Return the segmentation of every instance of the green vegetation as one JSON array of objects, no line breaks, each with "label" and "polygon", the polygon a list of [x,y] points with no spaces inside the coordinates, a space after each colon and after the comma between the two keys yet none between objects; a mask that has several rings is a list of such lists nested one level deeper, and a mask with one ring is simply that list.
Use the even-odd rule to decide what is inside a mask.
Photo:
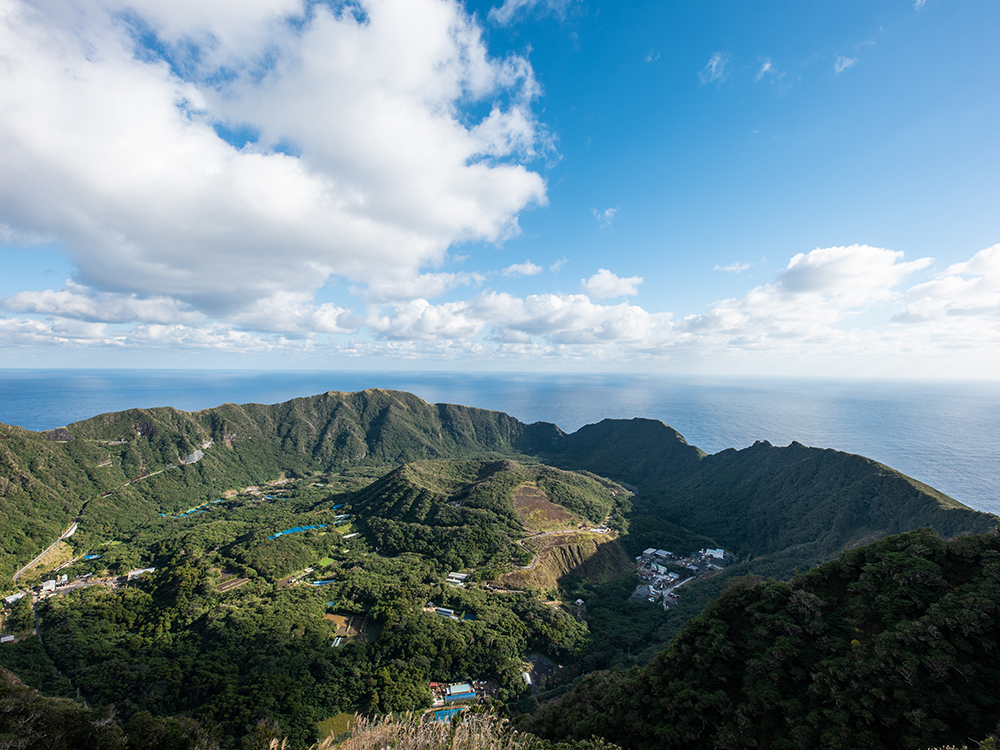
[{"label": "green vegetation", "polygon": [[[41,638],[29,635],[35,616],[27,596],[7,612],[5,629],[26,634],[16,643],[0,646],[0,663],[49,696],[88,701],[50,704],[85,727],[118,727],[92,739],[93,747],[192,747],[184,733],[224,750],[251,750],[286,736],[293,750],[318,742],[317,726],[344,714],[411,711],[429,704],[429,681],[489,680],[495,708],[515,713],[538,705],[521,677],[524,657],[538,652],[561,665],[540,698],[598,683],[629,692],[655,672],[674,633],[737,573],[784,577],[860,544],[919,526],[932,526],[945,535],[985,531],[997,522],[866,458],[797,446],[778,449],[766,444],[707,457],[666,425],[648,420],[606,421],[567,436],[552,424],[525,425],[501,413],[424,402],[408,394],[375,390],[354,394],[330,393],[271,406],[230,404],[192,414],[164,408],[105,414],[44,435],[0,425],[0,574],[12,592],[11,576],[77,520],[80,528],[67,540],[74,562],[62,571],[72,580],[90,573],[93,584],[40,601]],[[668,620],[662,607],[627,601],[636,584],[631,559],[647,547],[687,551],[718,545],[739,554],[739,562],[717,575],[686,585]],[[612,708],[632,711],[625,746],[646,729],[624,691],[621,706],[606,709],[607,727],[616,726]],[[40,706],[41,697],[10,681],[5,695],[18,705]],[[781,584],[744,584],[729,591],[773,591],[769,602],[781,602]],[[156,568],[130,584],[109,579],[138,568]],[[341,642],[336,638],[344,616],[363,623]],[[739,654],[744,663],[768,645],[762,635]],[[449,571],[470,572],[463,588],[444,583]],[[456,621],[425,610],[428,601],[459,613]],[[824,663],[804,645],[813,631],[794,631],[817,669]],[[718,714],[741,710],[733,693]],[[991,727],[969,723],[970,736],[984,736]],[[40,582],[37,572],[18,579],[21,588]],[[607,524],[609,534],[586,531]]]},{"label": "green vegetation", "polygon": [[964,536],[947,543],[925,529],[889,538],[853,551],[784,583],[753,578],[734,579],[721,597],[687,625],[667,649],[645,668],[608,672],[583,680],[569,696],[525,722],[526,729],[551,737],[588,737],[595,733],[628,748],[872,748],[915,748],[958,743],[993,732],[1000,718],[1000,535]]}]

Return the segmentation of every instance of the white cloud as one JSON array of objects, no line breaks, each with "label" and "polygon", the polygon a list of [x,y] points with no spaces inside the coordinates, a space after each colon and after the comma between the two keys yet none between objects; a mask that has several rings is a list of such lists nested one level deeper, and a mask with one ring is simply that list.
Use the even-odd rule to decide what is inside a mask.
[{"label": "white cloud", "polygon": [[540,266],[535,264],[530,261],[525,261],[524,263],[516,264],[506,267],[502,272],[502,276],[530,276],[540,274],[544,269]]},{"label": "white cloud", "polygon": [[755,81],[760,81],[766,77],[774,84],[784,79],[786,74],[784,71],[780,71],[775,67],[771,58],[766,58],[762,64],[755,77]]},{"label": "white cloud", "polygon": [[715,265],[713,270],[735,273],[740,273],[752,267],[752,264],[743,262],[734,262],[724,266]]},{"label": "white cloud", "polygon": [[695,347],[705,352],[713,350],[769,351],[775,354],[806,356],[813,351],[836,352],[878,351],[877,341],[884,331],[863,327],[855,332],[839,326],[862,313],[871,313],[882,305],[903,298],[897,287],[905,277],[929,266],[934,260],[926,258],[904,263],[903,253],[860,245],[823,248],[795,255],[773,283],[756,287],[741,299],[727,299],[715,304],[710,312],[688,316],[678,323],[677,336],[669,345]]},{"label": "white cloud", "polygon": [[731,55],[726,52],[716,52],[712,56],[709,61],[699,73],[699,79],[702,85],[713,82],[721,82],[725,80],[728,74],[727,66],[731,60]]},{"label": "white cloud", "polygon": [[859,59],[841,56],[837,56],[834,68],[837,73],[842,73],[843,71],[856,65]]},{"label": "white cloud", "polygon": [[914,4],[914,9],[918,10],[922,9],[925,5],[926,4],[926,0],[916,0]]},{"label": "white cloud", "polygon": [[[401,277],[444,262],[449,245],[465,240],[499,241],[518,232],[517,214],[527,206],[545,203],[545,181],[524,163],[549,149],[550,140],[530,108],[539,90],[528,61],[521,56],[489,57],[476,21],[452,0],[364,0],[362,24],[349,11],[289,0],[259,0],[247,3],[170,3],[72,0],[59,4],[0,0],[0,102],[0,218],[5,242],[34,237],[61,242],[78,270],[78,280],[97,293],[119,293],[140,300],[171,299],[176,307],[231,319],[278,295],[312,294],[334,275],[364,285],[391,268]],[[239,149],[217,136],[215,127],[257,133],[257,140]],[[137,27],[156,35],[170,62],[138,43]],[[498,102],[486,117],[470,120],[465,106],[483,101]]]},{"label": "white cloud", "polygon": [[643,278],[638,276],[625,278],[620,278],[608,270],[603,268],[588,279],[581,280],[581,286],[588,295],[597,299],[601,299],[622,296],[630,296],[638,294],[637,286],[643,282]]},{"label": "white cloud", "polygon": [[609,208],[599,212],[596,208],[591,210],[600,228],[603,229],[609,228],[613,222],[614,218],[617,213],[617,208]]},{"label": "white cloud", "polygon": [[272,332],[298,336],[319,333],[339,334],[356,332],[359,326],[349,310],[329,303],[318,305],[312,304],[312,295],[306,293],[278,292],[269,297],[257,300],[250,306],[244,308],[232,318],[239,328],[257,331]]},{"label": "white cloud", "polygon": [[491,8],[488,14],[488,18],[495,23],[506,26],[511,24],[517,17],[536,11],[541,14],[551,14],[560,18],[564,17],[566,12],[573,0],[505,0],[501,6]]},{"label": "white cloud", "polygon": [[[700,362],[708,370],[827,374],[871,372],[875,362],[882,372],[899,375],[940,374],[992,377],[1000,365],[1000,244],[933,274],[931,257],[907,261],[901,252],[861,245],[821,248],[793,256],[782,271],[744,295],[713,303],[706,311],[682,317],[626,303],[608,304],[597,301],[603,296],[634,294],[642,278],[620,279],[605,268],[582,283],[588,294],[539,294],[520,297],[489,290],[463,300],[434,304],[422,298],[381,301],[364,291],[367,308],[359,313],[329,303],[317,305],[307,293],[282,293],[259,299],[226,322],[210,321],[161,300],[98,292],[72,284],[60,291],[15,295],[4,302],[6,308],[22,317],[0,317],[0,346],[16,352],[39,351],[211,352],[260,357],[314,356],[502,360],[591,367],[599,361],[671,362],[683,367]],[[459,286],[452,277],[429,274],[411,288],[385,287],[396,293]]]},{"label": "white cloud", "polygon": [[556,272],[560,270],[565,264],[569,262],[567,257],[564,257],[554,262],[548,269],[552,272]]},{"label": "white cloud", "polygon": [[470,311],[470,305],[465,302],[447,303],[439,305],[433,305],[421,298],[407,303],[401,303],[393,306],[391,315],[385,316],[374,315],[369,317],[366,323],[369,329],[382,339],[432,341],[440,339],[469,339],[477,335],[483,328],[484,322]]},{"label": "white cloud", "polygon": [[139,322],[162,323],[198,323],[205,317],[171,298],[162,296],[142,299],[132,294],[97,293],[71,281],[67,281],[67,287],[61,290],[29,291],[20,292],[0,301],[0,307],[16,312],[30,313],[108,323]]},{"label": "white cloud", "polygon": [[660,53],[653,50],[650,50],[644,59],[644,62],[649,63],[653,62],[660,59]]},{"label": "white cloud", "polygon": [[494,326],[494,339],[511,342],[526,341],[528,337],[541,336],[551,343],[566,345],[605,343],[612,344],[629,341],[642,341],[670,323],[670,314],[652,314],[639,307],[623,303],[616,305],[603,305],[594,303],[585,295],[548,294],[529,296],[523,299],[506,294],[489,292],[482,295],[474,302],[476,313]]},{"label": "white cloud", "polygon": [[922,332],[925,341],[935,340],[947,348],[987,348],[1000,344],[1000,245],[995,245],[977,253],[969,261],[951,265],[933,280],[913,286],[906,294],[908,305],[892,319]]},{"label": "white cloud", "polygon": [[358,287],[352,290],[371,301],[383,301],[406,300],[417,298],[433,298],[441,295],[452,289],[463,286],[480,285],[486,277],[476,272],[462,272],[460,273],[428,273],[403,278],[391,277],[375,277],[366,289]]}]

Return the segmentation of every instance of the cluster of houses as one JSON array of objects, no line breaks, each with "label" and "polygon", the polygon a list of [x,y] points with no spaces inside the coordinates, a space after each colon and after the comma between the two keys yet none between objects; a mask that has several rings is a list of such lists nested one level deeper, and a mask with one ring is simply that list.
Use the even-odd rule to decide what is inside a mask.
[{"label": "cluster of houses", "polygon": [[[663,549],[649,548],[635,559],[639,567],[638,574],[642,581],[632,598],[634,602],[644,599],[654,603],[662,598],[664,610],[678,601],[675,589],[693,579],[722,568],[733,556],[722,549],[705,549],[682,556]],[[678,572],[680,568],[688,569],[689,573]]]}]

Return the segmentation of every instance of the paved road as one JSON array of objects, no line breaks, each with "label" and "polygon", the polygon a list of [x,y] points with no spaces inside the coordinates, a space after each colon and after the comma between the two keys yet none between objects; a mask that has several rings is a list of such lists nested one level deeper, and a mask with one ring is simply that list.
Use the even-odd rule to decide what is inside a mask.
[{"label": "paved road", "polygon": [[16,583],[17,580],[23,573],[34,565],[42,558],[58,545],[61,541],[70,536],[77,530],[78,524],[75,520],[68,529],[52,544],[30,562],[15,573],[12,580]]}]

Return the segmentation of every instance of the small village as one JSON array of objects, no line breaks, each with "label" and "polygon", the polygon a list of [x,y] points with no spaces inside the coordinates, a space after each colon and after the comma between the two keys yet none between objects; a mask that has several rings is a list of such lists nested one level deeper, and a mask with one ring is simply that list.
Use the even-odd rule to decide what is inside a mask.
[{"label": "small village", "polygon": [[693,580],[712,574],[733,561],[734,556],[722,549],[703,549],[683,557],[664,549],[649,548],[636,558],[638,569],[638,575],[641,581],[631,599],[635,602],[646,601],[653,603],[660,601],[665,611],[678,601],[677,589]]}]

